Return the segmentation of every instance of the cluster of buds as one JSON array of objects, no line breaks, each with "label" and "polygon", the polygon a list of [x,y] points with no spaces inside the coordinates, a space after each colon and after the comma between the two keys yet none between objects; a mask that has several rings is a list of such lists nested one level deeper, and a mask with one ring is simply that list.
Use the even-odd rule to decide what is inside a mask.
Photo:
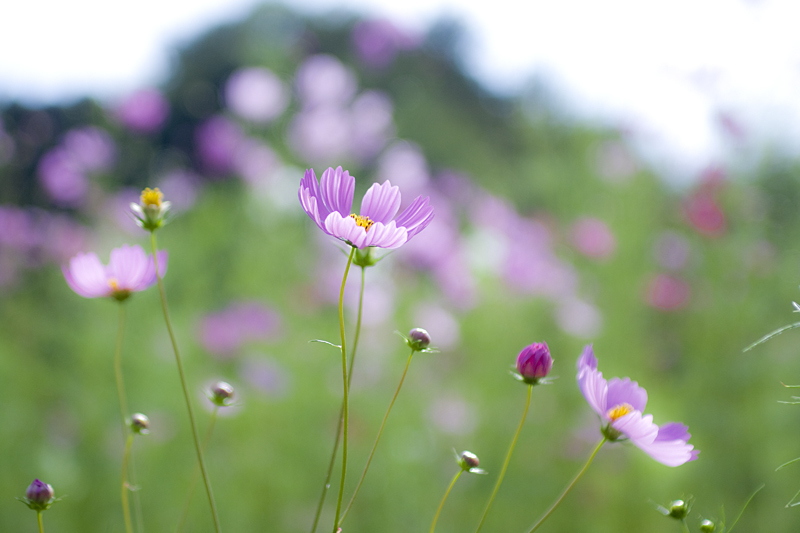
[{"label": "cluster of buds", "polygon": [[54,496],[54,490],[52,486],[43,482],[36,478],[27,489],[25,498],[17,498],[31,509],[40,512],[48,509],[57,500]]},{"label": "cluster of buds", "polygon": [[516,361],[516,373],[512,373],[516,379],[528,384],[533,385],[546,382],[545,378],[549,373],[552,367],[553,361],[548,346],[545,341],[541,343],[534,343],[524,348],[519,354]]},{"label": "cluster of buds", "polygon": [[146,187],[141,194],[139,204],[131,203],[130,206],[137,224],[145,230],[152,232],[166,224],[169,220],[168,213],[172,203],[163,200],[163,194],[158,188],[152,189]]},{"label": "cluster of buds", "polygon": [[223,381],[219,381],[210,388],[209,398],[215,406],[222,407],[232,406],[234,394],[234,388],[228,383]]}]

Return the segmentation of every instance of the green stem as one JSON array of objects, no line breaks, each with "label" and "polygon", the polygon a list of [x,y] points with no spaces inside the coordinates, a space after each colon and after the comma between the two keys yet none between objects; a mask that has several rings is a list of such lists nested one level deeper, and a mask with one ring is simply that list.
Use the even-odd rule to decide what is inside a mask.
[{"label": "green stem", "polygon": [[[184,526],[187,518],[192,497],[198,481],[199,472],[197,466],[195,467],[189,487],[189,491],[176,529],[176,533],[180,533]],[[202,444],[203,451],[207,450],[217,417],[219,407],[216,403],[212,412],[208,428]]]},{"label": "green stem", "polygon": [[176,362],[185,400],[199,465],[205,486],[216,533],[220,533],[221,530],[216,507],[208,476],[203,458],[202,449],[200,444],[190,398],[177,343],[171,324],[163,282],[158,272],[158,267],[157,250],[155,232],[151,230],[151,245],[162,309],[175,356]]},{"label": "green stem", "polygon": [[435,527],[439,516],[445,502],[451,490],[460,476],[465,470],[461,469],[457,473],[452,480],[445,493],[440,503],[435,515],[431,526],[430,533],[434,533]]},{"label": "green stem", "polygon": [[397,388],[386,412],[373,446],[360,479],[352,496],[345,510],[339,523],[340,527],[344,521],[362,485],[381,437],[389,415],[397,398],[406,376],[415,351],[412,350]]},{"label": "green stem", "polygon": [[[322,491],[318,504],[312,528],[311,533],[315,533],[319,521],[326,496],[329,488],[336,457],[342,434],[344,403],[342,404],[338,418],[337,432]],[[352,351],[351,350],[350,365],[348,372],[348,386],[351,382],[356,352],[359,340],[362,320],[363,301],[365,277],[365,267],[361,267],[361,283],[356,327]]]},{"label": "green stem", "polygon": [[532,527],[527,533],[532,533],[538,529],[554,511],[586,471],[599,451],[602,446],[606,441],[606,437],[603,438],[593,451],[586,463],[576,476],[566,488],[559,497],[548,510]]},{"label": "green stem", "polygon": [[37,520],[39,529],[39,533],[44,533],[43,526],[42,517],[42,513],[41,511],[37,511]]},{"label": "green stem", "polygon": [[122,370],[122,352],[125,324],[125,309],[124,304],[120,301],[119,308],[118,329],[115,346],[114,366],[116,385],[118,396],[122,426],[122,433],[123,441],[126,441],[123,458],[122,471],[121,486],[123,513],[125,521],[126,533],[132,533],[132,527],[128,494],[129,486],[127,482],[129,466],[128,460],[130,448],[129,444],[132,434],[128,424],[128,409]]},{"label": "green stem", "polygon": [[122,467],[122,481],[121,494],[126,532],[131,533],[133,532],[128,495],[130,487],[127,481],[128,465],[132,443],[134,438],[134,434],[131,430],[127,437],[124,451]]},{"label": "green stem", "polygon": [[682,528],[685,533],[690,533],[690,531],[685,519],[681,519]]},{"label": "green stem", "polygon": [[335,517],[333,524],[333,533],[337,533],[338,524],[340,515],[346,475],[348,444],[348,418],[349,414],[348,401],[348,385],[349,381],[348,376],[345,337],[343,306],[344,292],[347,278],[356,248],[354,245],[350,251],[341,286],[339,298],[339,320],[341,340],[342,364],[343,388],[343,408],[342,423],[343,427],[342,446],[342,471],[339,492]]},{"label": "green stem", "polygon": [[497,481],[475,533],[481,532],[480,531],[492,505],[496,495],[503,480],[511,457],[529,410],[531,399],[533,385],[529,385],[526,402],[522,417],[513,438]]}]

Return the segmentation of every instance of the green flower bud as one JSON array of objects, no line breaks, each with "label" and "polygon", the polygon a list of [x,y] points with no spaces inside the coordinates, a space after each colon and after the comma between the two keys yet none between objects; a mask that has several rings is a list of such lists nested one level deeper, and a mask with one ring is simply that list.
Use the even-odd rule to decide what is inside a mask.
[{"label": "green flower bud", "polygon": [[700,531],[703,533],[712,533],[714,532],[716,528],[716,524],[712,521],[707,519],[705,519],[701,522],[700,527]]},{"label": "green flower bud", "polygon": [[136,413],[131,416],[130,426],[134,433],[139,434],[149,434],[149,418],[145,415],[140,413]]},{"label": "green flower bud", "polygon": [[685,518],[689,513],[691,507],[690,503],[686,502],[683,500],[675,500],[670,504],[669,511],[669,516],[681,520]]}]

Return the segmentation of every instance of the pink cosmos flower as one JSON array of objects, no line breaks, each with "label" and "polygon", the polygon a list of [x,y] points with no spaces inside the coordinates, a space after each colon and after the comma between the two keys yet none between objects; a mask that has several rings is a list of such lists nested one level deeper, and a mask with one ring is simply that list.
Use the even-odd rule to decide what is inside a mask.
[{"label": "pink cosmos flower", "polygon": [[390,249],[398,248],[426,227],[434,217],[433,210],[429,203],[429,197],[418,197],[395,219],[401,203],[399,188],[386,181],[382,184],[373,184],[363,197],[360,215],[351,212],[356,179],[340,166],[335,169],[329,167],[318,182],[313,169],[307,169],[298,193],[301,205],[310,218],[326,233],[360,249],[373,246]]},{"label": "pink cosmos flower", "polygon": [[[124,245],[111,251],[109,264],[105,267],[94,253],[81,253],[71,259],[69,267],[63,266],[62,270],[70,288],[81,296],[88,298],[105,297],[112,297],[120,301],[125,300],[131,293],[144,290],[156,283],[156,271],[152,255],[146,255],[143,249],[137,245],[132,246]],[[163,277],[167,267],[167,252],[162,250],[158,254],[159,277]]]},{"label": "pink cosmos flower", "polygon": [[668,466],[677,466],[696,459],[699,452],[688,441],[690,437],[687,426],[674,422],[667,423],[661,426],[654,425],[652,415],[643,415],[647,399],[646,391],[628,378],[613,378],[609,381],[604,380],[602,373],[597,370],[597,362],[591,345],[587,345],[578,361],[578,371],[577,378],[580,389],[588,403],[601,419],[603,426],[602,431],[608,440],[614,441],[623,438],[630,440],[633,444],[659,462]]}]

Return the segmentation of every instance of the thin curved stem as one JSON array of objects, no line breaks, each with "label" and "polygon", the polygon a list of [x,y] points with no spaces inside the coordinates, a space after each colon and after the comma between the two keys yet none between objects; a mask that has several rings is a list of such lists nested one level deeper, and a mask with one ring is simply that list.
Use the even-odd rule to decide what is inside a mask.
[{"label": "thin curved stem", "polygon": [[345,285],[356,248],[354,245],[351,249],[343,277],[339,297],[339,320],[341,340],[342,364],[343,389],[342,418],[343,431],[342,442],[342,471],[338,498],[333,527],[333,533],[337,533],[338,524],[340,515],[343,496],[346,475],[348,444],[348,418],[349,414],[348,401],[349,378],[348,374],[344,323],[343,304]]},{"label": "thin curved stem", "polygon": [[445,502],[449,494],[456,482],[460,476],[465,470],[461,469],[457,473],[452,480],[445,493],[440,503],[435,515],[431,526],[430,533],[434,533],[435,527],[439,516]]},{"label": "thin curved stem", "polygon": [[[192,497],[198,481],[199,472],[197,466],[196,466],[193,472],[189,487],[189,491],[183,508],[182,513],[176,528],[176,533],[180,533],[184,526],[187,518]],[[207,450],[217,417],[219,406],[215,404],[211,416],[208,428],[202,444],[203,451]]]},{"label": "thin curved stem", "polygon": [[220,533],[221,531],[216,507],[208,476],[203,458],[202,449],[200,444],[188,389],[177,343],[170,320],[165,291],[161,277],[158,273],[158,267],[157,250],[155,232],[151,231],[151,245],[162,309],[173,349],[179,374],[188,414],[199,465],[205,486],[216,533]]},{"label": "thin curved stem", "polygon": [[128,479],[130,445],[130,441],[132,434],[127,421],[128,413],[128,409],[122,370],[122,352],[125,324],[125,310],[124,303],[119,302],[118,328],[115,345],[114,365],[116,385],[118,396],[122,426],[121,425],[123,441],[126,441],[123,456],[121,483],[121,501],[123,509],[123,514],[125,523],[126,533],[132,533],[133,529],[131,520],[130,507],[128,495],[129,488]]},{"label": "thin curved stem", "polygon": [[[327,471],[325,480],[316,511],[311,533],[315,533],[321,514],[329,487],[342,433],[344,404],[342,404],[338,418],[337,430],[333,448]],[[359,340],[362,320],[363,302],[365,278],[365,267],[361,267],[361,281],[358,310],[357,320],[355,333],[348,372],[348,386],[351,383],[356,352]]]},{"label": "thin curved stem", "polygon": [[397,388],[386,412],[375,441],[361,476],[353,494],[345,510],[339,523],[339,527],[343,523],[362,485],[383,432],[386,423],[390,413],[397,398],[406,376],[415,351],[412,350]]},{"label": "thin curved stem", "polygon": [[690,533],[690,531],[685,519],[681,519],[682,528],[685,533]]},{"label": "thin curved stem", "polygon": [[39,531],[39,533],[44,533],[43,526],[42,517],[42,513],[41,511],[37,511],[37,519]]},{"label": "thin curved stem", "polygon": [[538,529],[549,517],[563,500],[586,471],[601,448],[606,441],[606,437],[603,437],[593,451],[586,463],[576,476],[566,488],[559,497],[541,518],[529,529],[527,533],[532,533]]},{"label": "thin curved stem", "polygon": [[497,481],[475,533],[481,532],[480,531],[492,505],[496,495],[503,480],[512,454],[525,421],[529,410],[531,399],[533,385],[529,385],[525,407],[519,424],[508,451],[503,465]]},{"label": "thin curved stem", "polygon": [[128,495],[130,487],[127,481],[128,468],[130,453],[134,437],[134,432],[129,432],[126,442],[124,451],[122,467],[122,478],[121,497],[123,505],[124,520],[127,533],[132,533],[133,530],[132,525]]}]

